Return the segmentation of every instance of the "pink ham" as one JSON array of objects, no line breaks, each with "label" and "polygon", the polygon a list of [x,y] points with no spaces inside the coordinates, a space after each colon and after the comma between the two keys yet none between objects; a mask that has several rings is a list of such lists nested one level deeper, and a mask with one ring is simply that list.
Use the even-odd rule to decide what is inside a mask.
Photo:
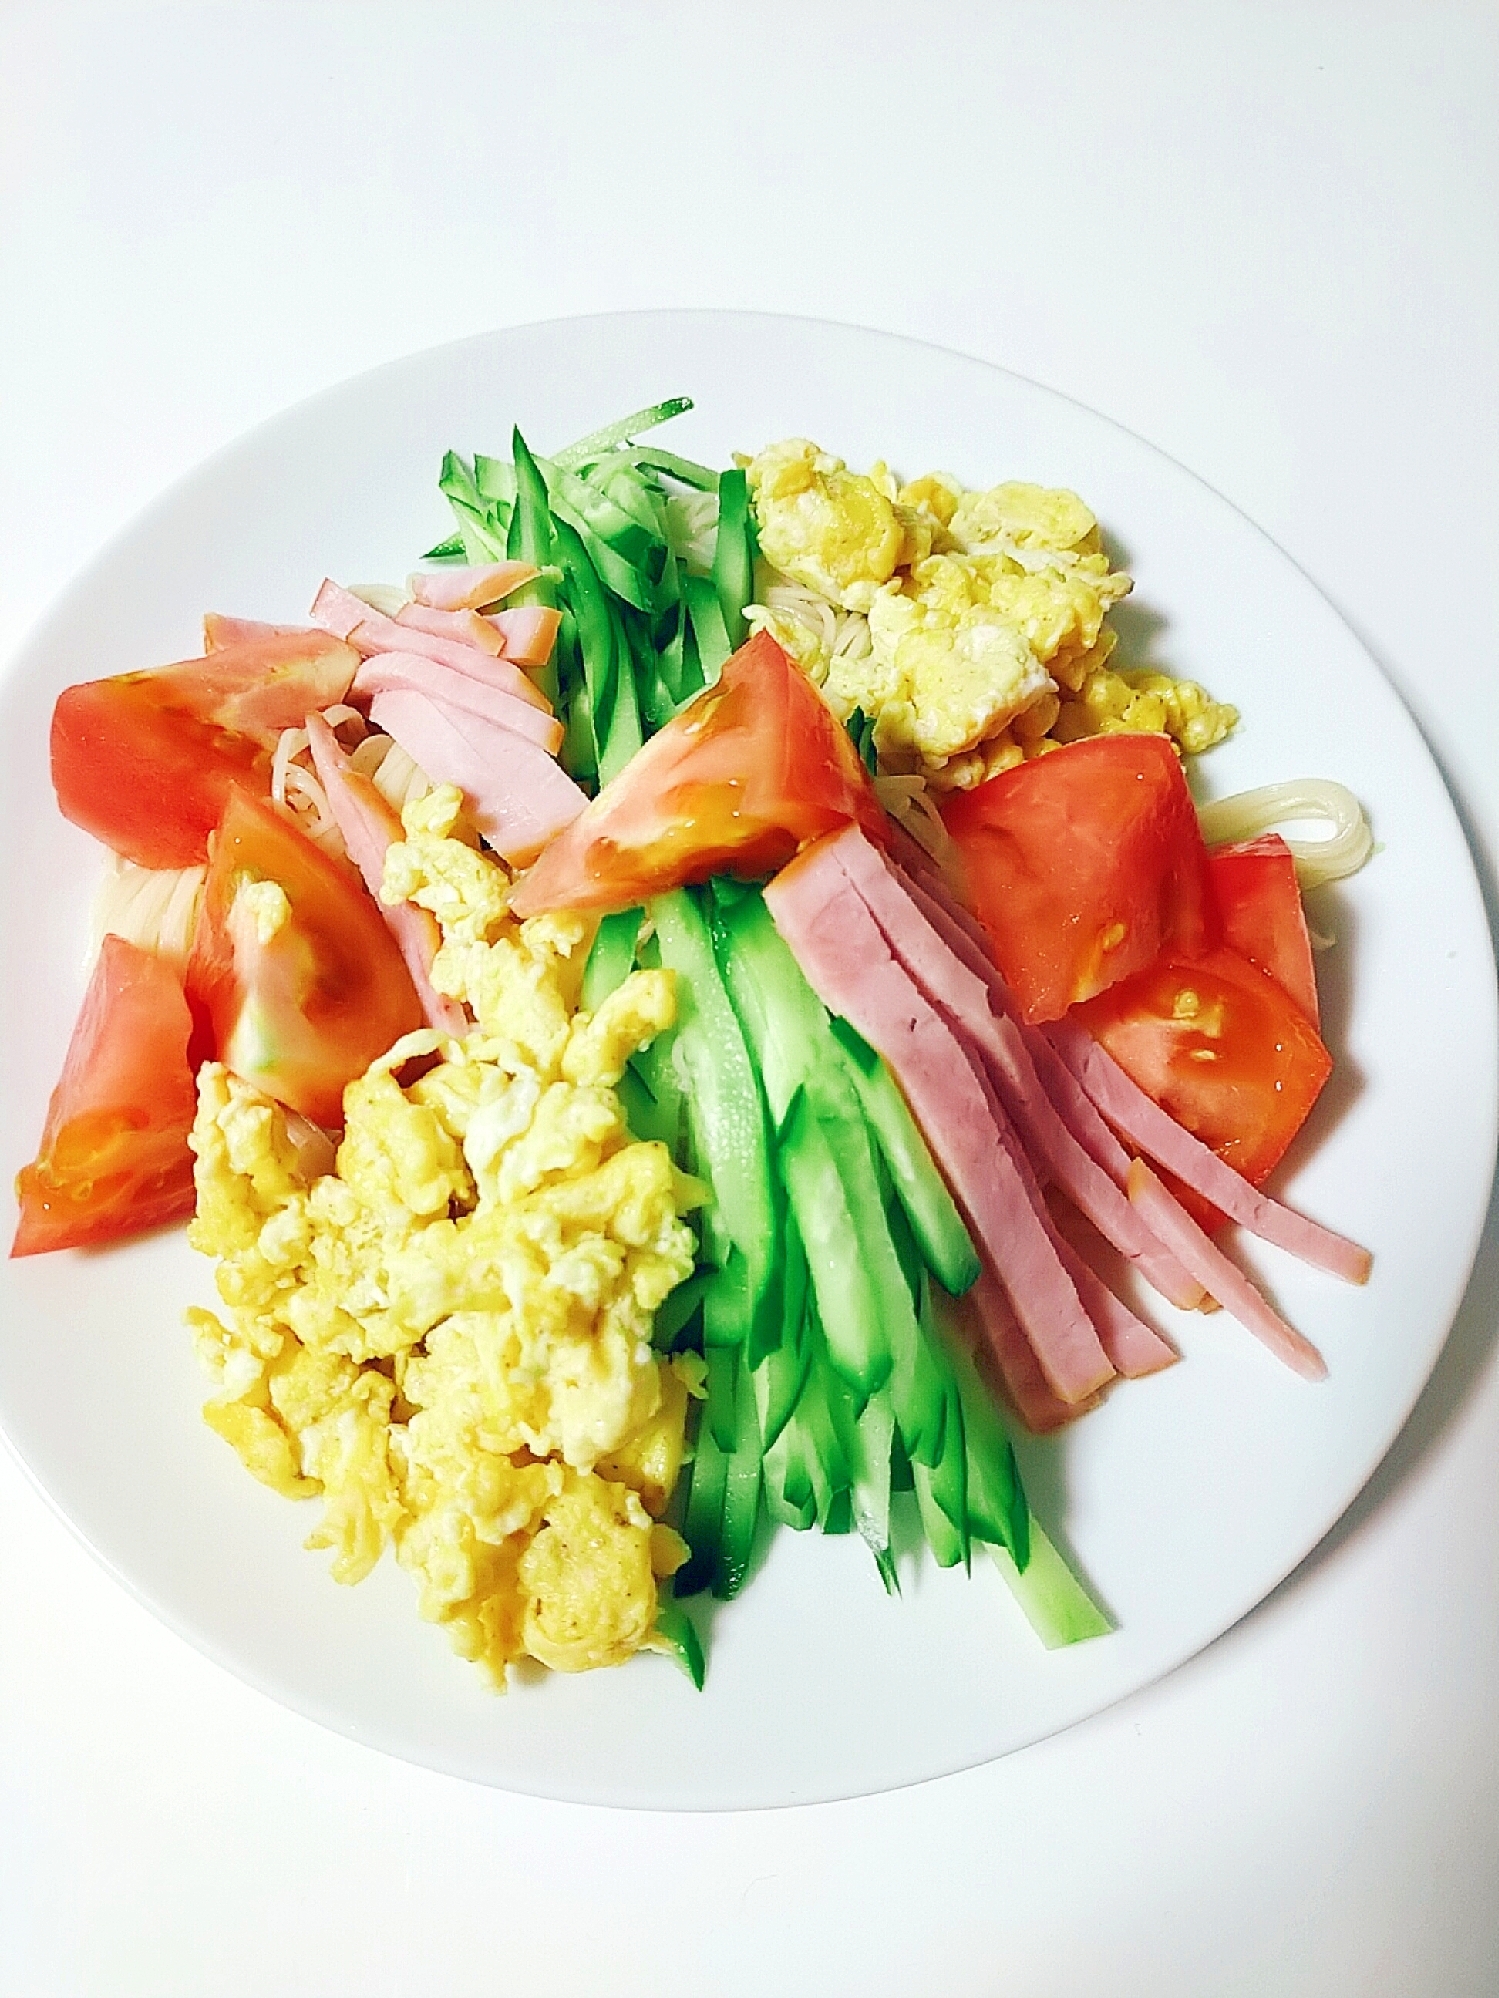
[{"label": "pink ham", "polygon": [[1232,1317],[1262,1341],[1275,1355],[1305,1379],[1316,1381],[1326,1377],[1327,1366],[1315,1347],[1274,1312],[1258,1290],[1181,1208],[1140,1158],[1131,1162],[1128,1193],[1187,1266]]},{"label": "pink ham", "polygon": [[353,594],[325,578],[310,611],[315,624],[350,643],[364,657],[379,652],[417,653],[465,672],[477,670],[486,677],[503,669],[507,691],[550,714],[550,703],[519,668],[493,659],[472,645],[400,624],[373,609]]},{"label": "pink ham", "polygon": [[[991,1103],[995,1124],[1036,1217],[1093,1324],[1103,1350],[1117,1373],[1134,1377],[1156,1372],[1174,1363],[1179,1356],[1115,1294],[1074,1245],[1063,1236],[1045,1199],[1037,1172],[1015,1132],[1007,1127],[1003,1109],[995,1102],[982,1060],[970,1043],[963,1048],[975,1072],[975,1083]],[[1199,1302],[1204,1294],[1201,1284],[1192,1281],[1193,1302]]]},{"label": "pink ham", "polygon": [[1069,1242],[1058,1234],[1054,1241],[1061,1260],[1097,1330],[1101,1344],[1115,1370],[1123,1377],[1140,1378],[1175,1364],[1180,1357],[1176,1350],[1128,1307]]},{"label": "pink ham", "polygon": [[[1308,1263],[1356,1284],[1366,1282],[1373,1262],[1367,1250],[1265,1196],[1153,1102],[1081,1025],[1063,1019],[1045,1028],[1056,1051],[1102,1113],[1120,1133],[1248,1231]],[[1173,1221],[1173,1240],[1180,1227]]]},{"label": "pink ham", "polygon": [[524,606],[491,614],[486,620],[501,636],[506,656],[521,665],[535,667],[545,666],[550,658],[560,621],[560,611],[542,606]]},{"label": "pink ham", "polygon": [[501,600],[537,575],[536,567],[520,561],[506,561],[490,565],[449,567],[439,570],[413,573],[408,580],[408,590],[418,603],[442,611],[480,610]]},{"label": "pink ham", "polygon": [[1154,1239],[1120,1189],[1069,1131],[1037,1076],[1021,1032],[1010,1017],[996,1018],[990,1003],[990,987],[937,932],[916,903],[908,886],[855,826],[831,839],[828,851],[871,912],[893,952],[927,996],[977,1049],[1007,1114],[1020,1131],[1029,1154],[1156,1289],[1173,1303],[1190,1309],[1201,1301],[1202,1289]]},{"label": "pink ham", "polygon": [[1035,1434],[1047,1434],[1091,1411],[1099,1402],[1097,1394],[1077,1403],[1065,1403],[1054,1393],[1018,1321],[999,1280],[987,1266],[964,1300],[971,1308],[981,1333],[983,1344],[1003,1384],[1007,1396],[1025,1426]]},{"label": "pink ham", "polygon": [[1069,1405],[1088,1399],[1115,1373],[1040,1221],[1006,1144],[1002,1114],[953,1033],[891,953],[876,923],[822,840],[806,850],[765,889],[766,905],[814,990],[831,1011],[847,1019],[888,1061],[983,1250],[997,1270],[1051,1387]]},{"label": "pink ham", "polygon": [[505,648],[502,636],[487,619],[470,610],[450,611],[430,608],[418,603],[407,603],[397,612],[395,621],[399,624],[474,646],[491,657],[499,657]]},{"label": "pink ham", "polygon": [[551,756],[528,738],[477,716],[453,716],[421,692],[400,688],[376,694],[371,705],[371,719],[394,738],[432,781],[452,783],[465,793],[480,831],[504,858],[517,868],[531,863],[545,844],[581,813],[587,799]]},{"label": "pink ham", "polygon": [[385,904],[380,895],[388,846],[405,836],[399,816],[369,779],[352,770],[330,727],[319,713],[305,719],[312,759],[344,842],[399,946],[430,1026],[459,1039],[469,1032],[468,1018],[459,1003],[437,992],[431,982],[431,966],[442,937],[431,912],[412,903]]},{"label": "pink ham", "polygon": [[393,652],[373,654],[363,662],[354,676],[353,691],[366,697],[398,689],[420,692],[452,715],[476,716],[529,738],[550,755],[556,755],[564,735],[559,720],[514,697],[503,687],[417,654]]}]

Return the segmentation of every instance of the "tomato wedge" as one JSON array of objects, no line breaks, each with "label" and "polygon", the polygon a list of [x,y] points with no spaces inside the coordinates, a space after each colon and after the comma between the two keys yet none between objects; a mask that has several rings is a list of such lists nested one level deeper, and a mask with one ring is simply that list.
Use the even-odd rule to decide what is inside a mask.
[{"label": "tomato wedge", "polygon": [[1312,952],[1293,855],[1283,839],[1274,833],[1210,850],[1207,862],[1224,942],[1272,978],[1293,1000],[1314,1026],[1319,1022],[1319,1006]]},{"label": "tomato wedge", "polygon": [[344,698],[360,660],[354,650],[321,630],[270,632],[218,647],[204,657],[76,685],[63,691],[54,710],[51,738],[52,777],[63,814],[132,861],[153,868],[177,868],[203,862],[209,833],[220,823],[230,790],[239,787],[263,797],[269,793],[270,749],[281,729],[300,725],[307,714]]},{"label": "tomato wedge", "polygon": [[1165,949],[1192,956],[1214,940],[1214,919],[1206,882],[1206,852],[1177,754],[1165,736],[1112,734],[1079,741],[1003,772],[970,792],[953,794],[942,808],[943,821],[960,850],[975,911],[989,934],[996,960],[1029,1022],[1046,1022],[1148,965]]},{"label": "tomato wedge", "polygon": [[1331,1059],[1310,1020],[1273,979],[1231,948],[1222,945],[1193,960],[1170,954],[1076,1008],[1076,1015],[1129,1074],[1157,1103],[1253,1184],[1262,1184],[1298,1132],[1332,1069]]},{"label": "tomato wedge", "polygon": [[148,686],[124,677],[85,683],[64,690],[54,709],[51,738],[52,779],[62,814],[125,857],[147,868],[170,869],[200,864],[206,857],[208,836],[221,820],[228,796],[237,787],[268,796],[272,757],[257,742],[161,704]]},{"label": "tomato wedge", "polygon": [[421,1005],[392,933],[352,867],[324,853],[275,807],[234,790],[215,838],[187,971],[187,998],[225,1066],[277,1100],[325,1127],[342,1124],[342,1090],[403,1035],[423,1025]]},{"label": "tomato wedge", "polygon": [[571,824],[551,842],[512,896],[512,911],[522,917],[553,909],[614,910],[723,871],[751,879],[776,871],[805,843],[854,820],[882,846],[889,838],[887,822],[854,746],[816,689],[769,634],[760,631],[725,663],[720,677],[652,738]]},{"label": "tomato wedge", "polygon": [[187,1216],[194,1206],[193,1161],[187,1142],[197,1105],[194,1078],[187,1058],[192,1019],[177,975],[165,961],[114,935],[106,936],[68,1048],[61,1078],[51,1098],[38,1156],[16,1177],[20,1219],[10,1254],[14,1257],[121,1239]]}]

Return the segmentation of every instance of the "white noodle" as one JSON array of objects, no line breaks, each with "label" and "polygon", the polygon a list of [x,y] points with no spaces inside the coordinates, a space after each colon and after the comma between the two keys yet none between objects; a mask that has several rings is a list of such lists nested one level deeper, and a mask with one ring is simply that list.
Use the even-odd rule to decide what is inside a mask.
[{"label": "white noodle", "polygon": [[205,871],[202,865],[179,870],[148,869],[112,854],[91,909],[89,963],[96,957],[106,934],[115,934],[164,958],[180,971],[186,964]]},{"label": "white noodle", "polygon": [[[342,857],[347,850],[330,807],[325,790],[313,770],[298,760],[309,754],[309,738],[305,727],[281,730],[273,756],[271,783],[271,799],[289,809],[300,828],[323,850]],[[330,709],[328,715],[361,719],[353,709]]]},{"label": "white noodle", "polygon": [[[355,751],[351,762],[369,776],[379,792],[399,813],[409,801],[423,796],[433,788],[431,782],[404,749],[390,737],[372,736]],[[384,744],[376,758],[374,747]]]},{"label": "white noodle", "polygon": [[281,731],[274,750],[271,778],[271,797],[278,803],[287,803],[287,775],[294,758],[306,751],[310,742],[305,728],[288,728]]},{"label": "white noodle", "polygon": [[964,892],[958,848],[948,833],[928,790],[926,779],[920,775],[882,775],[874,777],[874,789],[884,810],[933,858],[949,885],[961,896]]},{"label": "white noodle", "polygon": [[1247,839],[1303,821],[1326,825],[1331,830],[1317,839],[1297,839],[1282,834],[1295,859],[1298,879],[1304,889],[1347,878],[1363,866],[1373,850],[1373,835],[1358,799],[1342,785],[1323,779],[1300,779],[1269,785],[1200,806],[1198,814],[1204,838],[1210,844]]},{"label": "white noodle", "polygon": [[347,850],[321,783],[313,772],[293,762],[286,770],[284,803],[294,812],[303,831],[325,850],[343,856]]},{"label": "white noodle", "polygon": [[746,607],[746,616],[753,628],[760,628],[771,614],[803,629],[816,647],[817,659],[806,666],[810,676],[820,684],[825,678],[829,664],[837,657],[855,662],[871,656],[873,644],[866,615],[843,609],[806,585],[783,575],[761,560],[757,573],[759,601]]}]

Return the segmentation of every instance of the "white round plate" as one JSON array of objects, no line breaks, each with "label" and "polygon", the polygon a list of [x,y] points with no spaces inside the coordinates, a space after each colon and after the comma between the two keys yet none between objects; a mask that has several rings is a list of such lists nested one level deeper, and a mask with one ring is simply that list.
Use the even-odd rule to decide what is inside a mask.
[{"label": "white round plate", "polygon": [[1493,967],[1479,894],[1454,811],[1412,721],[1348,629],[1295,566],[1227,503],[1170,460],[1094,413],[976,360],[858,329],[754,316],[673,313],[612,316],[506,331],[410,358],[318,396],[225,451],[174,489],[94,561],[0,681],[3,754],[4,1172],[32,1155],[83,985],[86,914],[103,856],[56,813],[47,774],[48,714],[61,686],[194,653],[205,609],[285,621],[303,616],[320,579],[400,579],[450,524],[435,482],[446,447],[508,456],[513,422],[542,450],[671,393],[697,401],[662,441],[714,463],[789,434],[808,434],[860,467],[881,456],[910,475],[939,466],[978,486],[1012,477],[1077,488],[1095,509],[1137,584],[1119,619],[1130,652],[1202,681],[1242,710],[1241,729],[1198,770],[1214,795],[1306,773],[1341,779],[1366,802],[1381,849],[1360,877],[1314,899],[1313,923],[1338,939],[1319,964],[1335,1074],[1277,1184],[1296,1205],[1375,1250],[1373,1281],[1355,1291],[1254,1244],[1239,1252],[1330,1362],[1330,1380],[1308,1387],[1225,1318],[1160,1316],[1186,1357],[1164,1376],[1122,1387],[1070,1434],[1022,1453],[1035,1505],[1119,1620],[1117,1633],[1057,1654],[1042,1650],[990,1565],[946,1575],[913,1554],[891,1601],[859,1541],[779,1533],[741,1598],[711,1614],[709,1680],[700,1696],[665,1659],[640,1658],[621,1671],[523,1682],[498,1699],[417,1615],[409,1579],[388,1559],[365,1585],[341,1590],[300,1544],[315,1515],[260,1488],[198,1417],[204,1392],[180,1313],[211,1296],[208,1270],[175,1234],[116,1250],[10,1261],[0,1277],[0,1424],[36,1481],[106,1566],[185,1638],[261,1689],[347,1735],[424,1764],[528,1794],[641,1807],[748,1808],[872,1793],[978,1764],[1061,1729],[1166,1673],[1237,1621],[1298,1563],[1342,1513],[1392,1441],[1434,1363],[1465,1285],[1491,1178],[1496,1093]]}]

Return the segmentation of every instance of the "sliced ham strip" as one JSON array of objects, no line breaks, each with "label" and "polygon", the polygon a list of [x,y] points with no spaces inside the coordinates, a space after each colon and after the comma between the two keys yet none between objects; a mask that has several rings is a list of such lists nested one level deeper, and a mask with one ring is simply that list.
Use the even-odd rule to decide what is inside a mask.
[{"label": "sliced ham strip", "polygon": [[408,590],[418,603],[442,611],[480,610],[500,601],[539,573],[534,566],[520,561],[504,561],[497,564],[449,567],[439,570],[413,573],[408,580]]},{"label": "sliced ham strip", "polygon": [[1122,1376],[1135,1379],[1157,1372],[1176,1363],[1180,1356],[1175,1349],[1129,1308],[1064,1237],[1057,1237],[1058,1254],[1098,1332],[1100,1343],[1115,1369]]},{"label": "sliced ham strip", "polygon": [[487,619],[470,610],[452,611],[432,608],[418,603],[406,603],[395,613],[396,623],[474,646],[491,657],[499,657],[505,648],[502,636]]},{"label": "sliced ham strip", "polygon": [[422,693],[400,687],[374,695],[370,715],[435,783],[450,782],[464,792],[480,831],[501,856],[517,868],[531,863],[546,843],[582,812],[587,799],[551,756],[528,738],[475,715],[456,718]]},{"label": "sliced ham strip", "polygon": [[[1353,1283],[1366,1282],[1373,1262],[1367,1250],[1262,1194],[1159,1107],[1079,1024],[1065,1020],[1049,1024],[1045,1031],[1064,1062],[1106,1118],[1126,1138],[1250,1232],[1306,1262]],[[1173,1220],[1169,1245],[1175,1248],[1180,1224]],[[1208,1288],[1228,1310],[1228,1302],[1209,1284]]]},{"label": "sliced ham strip", "polygon": [[476,716],[529,738],[550,755],[556,755],[564,735],[559,720],[513,697],[506,689],[418,654],[393,652],[373,654],[361,664],[353,679],[353,691],[366,696],[399,689],[420,692],[448,712]]},{"label": "sliced ham strip", "polygon": [[[991,1103],[991,1112],[1034,1212],[1098,1334],[1099,1342],[1117,1373],[1135,1377],[1158,1371],[1174,1363],[1179,1355],[1127,1306],[1060,1230],[1047,1202],[1034,1164],[1013,1129],[1007,1127],[1002,1103],[994,1100],[984,1062],[969,1043],[964,1050],[975,1071],[975,1083]],[[1205,1294],[1200,1283],[1190,1282],[1194,1301],[1200,1301]]]},{"label": "sliced ham strip", "polygon": [[370,780],[351,768],[331,729],[320,714],[310,714],[305,721],[313,763],[346,846],[400,948],[430,1027],[462,1039],[470,1029],[464,1009],[454,1000],[438,993],[431,983],[431,964],[442,939],[432,912],[411,903],[386,904],[380,896],[388,847],[405,836],[400,818]]},{"label": "sliced ham strip", "polygon": [[1018,1129],[1028,1152],[1097,1227],[1168,1301],[1188,1309],[1201,1302],[1202,1288],[1155,1239],[1120,1189],[1073,1136],[1038,1078],[1025,1041],[1013,1018],[992,1011],[990,985],[927,919],[907,884],[854,826],[830,840],[829,851],[878,924],[890,948],[929,999],[978,1050],[1005,1111]]},{"label": "sliced ham strip", "polygon": [[1326,1378],[1327,1366],[1314,1346],[1275,1313],[1259,1291],[1181,1208],[1141,1159],[1131,1161],[1128,1193],[1226,1312],[1269,1347],[1274,1354],[1303,1378],[1314,1381]]},{"label": "sliced ham strip", "polygon": [[1034,1434],[1047,1434],[1091,1411],[1100,1402],[1098,1394],[1072,1405],[1061,1400],[1052,1389],[1016,1317],[1003,1288],[987,1265],[964,1299],[978,1325],[983,1345],[1000,1377],[1007,1396],[1024,1425]]},{"label": "sliced ham strip", "polygon": [[1202,1287],[1146,1226],[1117,1183],[1079,1143],[1039,1079],[1024,1039],[1012,1019],[992,1019],[982,1046],[1000,1094],[1037,1160],[1044,1164],[1051,1179],[1160,1295],[1179,1308],[1193,1309],[1202,1303]]},{"label": "sliced ham strip", "polygon": [[[415,652],[465,672],[477,670],[485,677],[508,665],[467,644],[401,624],[371,608],[351,592],[325,578],[310,611],[315,624],[346,641],[365,657],[378,652]],[[517,666],[508,666],[514,680],[506,679],[507,691],[550,714],[551,708],[545,697]]]},{"label": "sliced ham strip", "polygon": [[847,1019],[889,1064],[984,1253],[990,1258],[1051,1386],[1061,1400],[1073,1405],[1095,1394],[1115,1374],[1007,1148],[1002,1112],[951,1029],[894,957],[874,919],[841,870],[826,839],[806,848],[765,890],[766,905],[809,982],[829,1010]]},{"label": "sliced ham strip", "polygon": [[549,661],[561,619],[559,610],[541,606],[523,606],[490,614],[486,620],[502,637],[505,656],[524,666],[541,667]]}]

